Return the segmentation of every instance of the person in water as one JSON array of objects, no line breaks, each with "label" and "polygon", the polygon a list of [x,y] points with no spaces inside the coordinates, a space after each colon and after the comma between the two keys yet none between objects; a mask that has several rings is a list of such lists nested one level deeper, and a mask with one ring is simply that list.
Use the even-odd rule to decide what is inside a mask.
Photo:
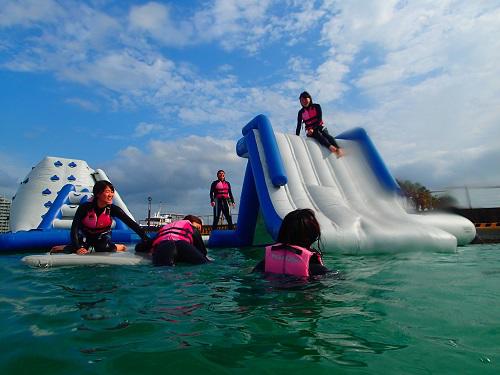
[{"label": "person in water", "polygon": [[235,208],[235,204],[231,188],[231,186],[229,182],[225,180],[225,173],[222,169],[217,172],[217,180],[213,181],[211,185],[210,191],[210,195],[211,205],[213,208],[213,214],[214,218],[212,228],[215,229],[219,220],[221,213],[222,212],[228,224],[229,229],[233,229],[232,217],[229,211],[229,203]]},{"label": "person in water", "polygon": [[120,244],[114,244],[111,240],[111,236],[112,218],[118,218],[140,236],[143,242],[148,243],[150,239],[143,229],[119,207],[112,203],[114,195],[114,186],[108,181],[97,181],[93,188],[93,198],[79,206],[75,213],[70,232],[71,244],[67,245],[56,246],[52,248],[51,252],[75,252],[80,255],[87,254],[91,247],[97,252],[104,252],[125,251],[127,246]]},{"label": "person in water", "polygon": [[287,214],[283,220],[278,235],[278,243],[265,247],[265,257],[253,270],[269,273],[291,275],[299,277],[306,277],[325,274],[330,271],[323,264],[321,253],[317,250],[313,249],[312,246],[317,240],[319,242],[321,233],[319,224],[313,211],[309,209],[297,209]]},{"label": "person in water", "polygon": [[186,215],[183,220],[176,221],[163,226],[158,232],[150,246],[145,246],[140,243],[136,246],[136,252],[151,254],[153,265],[158,266],[173,266],[179,262],[194,264],[201,264],[209,262],[207,255],[207,250],[204,244],[200,233],[202,228],[202,222],[199,217],[192,215]]},{"label": "person in water", "polygon": [[296,135],[299,136],[303,122],[305,126],[306,135],[315,139],[322,145],[329,149],[333,154],[334,152],[338,158],[344,155],[343,151],[337,143],[334,137],[329,134],[327,128],[323,126],[322,114],[322,110],[320,105],[316,103],[313,103],[311,95],[306,90],[300,94],[299,99],[302,106],[298,113],[297,120]]}]

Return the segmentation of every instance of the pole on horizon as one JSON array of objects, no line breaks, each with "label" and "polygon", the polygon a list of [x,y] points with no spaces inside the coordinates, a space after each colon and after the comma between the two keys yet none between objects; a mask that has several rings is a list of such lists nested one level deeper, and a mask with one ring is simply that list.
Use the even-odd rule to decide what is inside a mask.
[{"label": "pole on horizon", "polygon": [[148,202],[148,217],[147,222],[148,230],[150,226],[151,212],[151,204],[152,198],[150,197],[147,198]]},{"label": "pole on horizon", "polygon": [[465,190],[466,196],[468,207],[470,209],[472,209],[471,199],[470,197],[469,190],[467,185],[464,186]]}]

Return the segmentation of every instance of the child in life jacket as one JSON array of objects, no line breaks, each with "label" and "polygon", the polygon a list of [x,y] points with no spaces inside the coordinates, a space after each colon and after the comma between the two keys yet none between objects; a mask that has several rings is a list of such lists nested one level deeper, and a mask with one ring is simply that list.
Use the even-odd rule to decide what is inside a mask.
[{"label": "child in life jacket", "polygon": [[266,247],[265,252],[265,257],[254,269],[254,271],[262,271],[267,273],[284,274],[300,277],[308,277],[314,275],[321,275],[330,271],[323,265],[321,254],[316,250],[311,248],[312,244],[320,239],[320,226],[312,210],[308,209],[297,209],[287,214],[283,220],[278,236],[278,243]]},{"label": "child in life jacket", "polygon": [[188,215],[182,220],[176,221],[163,226],[158,232],[153,241],[151,246],[144,246],[140,242],[136,247],[136,252],[151,254],[153,265],[158,266],[173,266],[179,262],[194,264],[201,264],[209,262],[207,255],[207,251],[202,239],[200,232],[202,228],[202,222],[199,217],[192,215]]},{"label": "child in life jacket", "polygon": [[313,103],[311,95],[305,91],[300,94],[299,99],[302,107],[298,112],[297,120],[296,135],[300,135],[300,132],[303,121],[304,123],[307,137],[311,137],[317,140],[322,145],[329,149],[332,152],[336,154],[337,158],[343,156],[343,151],[337,143],[334,137],[329,134],[327,128],[323,126],[322,114],[322,110],[320,105],[316,103]]},{"label": "child in life jacket", "polygon": [[50,253],[63,252],[74,252],[80,255],[87,254],[92,247],[96,252],[103,252],[126,251],[126,246],[122,244],[114,244],[111,240],[111,229],[114,218],[118,218],[139,235],[144,243],[150,242],[150,239],[143,229],[119,207],[112,203],[114,195],[114,186],[108,181],[101,180],[96,182],[93,188],[93,198],[85,203],[80,204],[74,215],[70,234],[71,244],[67,245],[54,246]]}]

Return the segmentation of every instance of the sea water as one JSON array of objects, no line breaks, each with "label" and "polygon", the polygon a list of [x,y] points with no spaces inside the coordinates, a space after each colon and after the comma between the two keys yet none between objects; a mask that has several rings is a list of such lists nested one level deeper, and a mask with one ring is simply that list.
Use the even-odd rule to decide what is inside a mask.
[{"label": "sea water", "polygon": [[94,266],[39,269],[26,266],[20,262],[21,255],[0,256],[0,374],[242,374],[324,374],[343,373],[368,374],[500,374],[500,245],[468,245],[451,254],[424,252],[400,255],[348,256],[324,254],[325,265],[341,273],[306,282],[287,278],[266,278],[250,271],[262,256],[262,249],[226,249],[209,251],[214,263],[200,266],[154,267],[148,265],[134,266]]}]

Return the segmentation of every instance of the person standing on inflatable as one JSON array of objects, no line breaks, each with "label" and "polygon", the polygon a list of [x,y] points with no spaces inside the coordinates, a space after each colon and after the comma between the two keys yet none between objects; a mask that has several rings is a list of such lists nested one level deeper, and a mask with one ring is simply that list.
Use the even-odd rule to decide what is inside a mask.
[{"label": "person standing on inflatable", "polygon": [[201,264],[209,262],[207,255],[207,250],[204,244],[200,233],[202,228],[202,222],[199,217],[192,215],[186,215],[183,220],[176,221],[163,226],[158,232],[152,243],[152,246],[146,247],[139,243],[136,247],[136,252],[141,253],[151,253],[153,265],[158,266],[173,266],[179,262],[194,264]]},{"label": "person standing on inflatable", "polygon": [[118,218],[139,235],[144,243],[150,242],[151,240],[142,228],[119,207],[112,203],[115,189],[113,185],[108,181],[101,180],[96,182],[93,188],[93,198],[79,206],[75,213],[70,231],[71,244],[66,246],[55,246],[50,252],[75,252],[80,255],[87,254],[92,246],[95,252],[104,252],[125,251],[126,247],[122,244],[114,244],[111,240],[111,229],[113,221],[112,218]]},{"label": "person standing on inflatable", "polygon": [[329,149],[331,152],[336,154],[337,158],[343,156],[343,150],[338,145],[334,137],[329,134],[327,128],[323,126],[322,114],[322,110],[320,105],[316,103],[313,103],[311,95],[306,90],[300,94],[299,99],[302,106],[298,113],[297,120],[296,135],[299,136],[300,134],[302,123],[304,123],[307,137],[311,137],[317,140],[322,145]]},{"label": "person standing on inflatable", "polygon": [[225,173],[222,169],[217,172],[217,180],[213,181],[211,185],[210,192],[211,205],[213,208],[213,212],[214,218],[212,228],[215,229],[219,220],[221,213],[222,212],[228,223],[229,229],[233,229],[233,225],[231,216],[229,210],[229,205],[230,203],[234,209],[235,205],[230,183],[225,180]]},{"label": "person standing on inflatable", "polygon": [[278,243],[265,247],[265,257],[253,270],[269,273],[291,275],[299,277],[309,277],[309,276],[326,274],[329,270],[323,265],[321,253],[311,247],[317,240],[319,242],[321,233],[319,224],[312,210],[308,209],[297,209],[287,214],[282,222],[278,236]]}]

